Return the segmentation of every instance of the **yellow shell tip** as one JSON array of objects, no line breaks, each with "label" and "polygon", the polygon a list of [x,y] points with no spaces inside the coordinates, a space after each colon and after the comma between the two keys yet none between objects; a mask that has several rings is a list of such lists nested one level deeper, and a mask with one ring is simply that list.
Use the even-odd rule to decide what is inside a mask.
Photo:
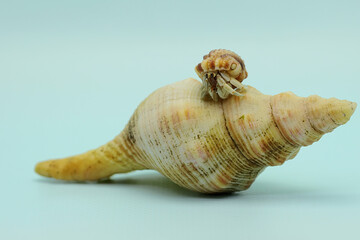
[{"label": "yellow shell tip", "polygon": [[334,113],[334,119],[333,119],[337,124],[342,125],[349,121],[355,110],[357,106],[357,103],[345,100],[337,100],[339,101],[338,103],[337,112]]}]

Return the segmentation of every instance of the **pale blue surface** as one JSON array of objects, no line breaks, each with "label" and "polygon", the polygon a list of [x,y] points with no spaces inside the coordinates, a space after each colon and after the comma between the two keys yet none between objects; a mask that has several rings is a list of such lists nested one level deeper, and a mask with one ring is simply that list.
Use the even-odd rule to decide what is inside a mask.
[{"label": "pale blue surface", "polygon": [[150,171],[137,172],[117,177],[114,184],[72,184],[49,180],[36,175],[32,170],[37,161],[80,153],[105,143],[120,132],[139,103],[154,90],[169,83],[195,76],[193,68],[209,50],[216,48],[230,49],[240,54],[245,60],[249,75],[247,82],[268,95],[290,90],[301,96],[316,94],[325,97],[336,97],[359,102],[360,1],[274,1],[249,3],[237,1],[202,1],[195,2],[141,1],[35,1],[2,1],[0,5],[0,164],[1,170],[0,239],[241,239],[359,239],[360,198],[359,155],[359,108],[355,113],[350,122],[327,135],[318,143],[303,149],[296,158],[280,167],[268,168],[247,191],[229,196],[207,197],[181,189],[157,173]]}]

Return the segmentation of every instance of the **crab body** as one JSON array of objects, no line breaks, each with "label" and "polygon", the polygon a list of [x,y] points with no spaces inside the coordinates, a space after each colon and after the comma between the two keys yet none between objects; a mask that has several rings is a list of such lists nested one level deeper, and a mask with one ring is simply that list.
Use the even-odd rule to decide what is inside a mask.
[{"label": "crab body", "polygon": [[222,99],[226,99],[231,95],[242,96],[241,92],[242,92],[247,88],[241,83],[248,75],[245,66],[244,61],[238,55],[231,51],[223,49],[216,49],[218,50],[213,50],[203,57],[203,61],[196,66],[195,70],[197,74],[201,79],[203,83],[202,92],[202,97],[203,99],[210,95],[213,100],[218,101],[219,97]]}]

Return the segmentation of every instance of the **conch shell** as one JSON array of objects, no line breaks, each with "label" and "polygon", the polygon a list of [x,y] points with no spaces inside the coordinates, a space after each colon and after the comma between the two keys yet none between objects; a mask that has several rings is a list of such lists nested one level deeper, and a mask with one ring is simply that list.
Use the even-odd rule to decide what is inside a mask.
[{"label": "conch shell", "polygon": [[58,179],[82,181],[97,180],[109,177],[114,174],[144,169],[155,169],[182,187],[204,193],[230,192],[244,190],[250,187],[257,176],[268,166],[281,165],[287,160],[295,157],[301,147],[310,145],[318,140],[326,133],[347,122],[355,110],[357,103],[333,98],[325,99],[315,95],[305,98],[297,96],[289,91],[273,96],[263,94],[250,85],[242,97],[233,96],[223,101],[205,101],[201,99],[202,83],[190,78],[158,89],[141,103],[122,132],[111,141],[97,149],[72,157],[38,163],[35,170],[41,175]]}]

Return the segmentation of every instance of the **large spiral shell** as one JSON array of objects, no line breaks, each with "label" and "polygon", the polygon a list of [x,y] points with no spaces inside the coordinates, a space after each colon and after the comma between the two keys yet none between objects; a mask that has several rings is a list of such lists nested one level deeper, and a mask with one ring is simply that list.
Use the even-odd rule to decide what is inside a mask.
[{"label": "large spiral shell", "polygon": [[260,172],[267,166],[281,165],[287,160],[295,157],[301,147],[310,145],[320,139],[322,135],[347,122],[355,110],[356,103],[333,98],[325,99],[315,95],[305,98],[297,96],[290,92],[280,94],[273,96],[263,94],[250,86],[243,97],[232,97],[226,100],[219,102],[201,100],[201,83],[194,79],[188,79],[158,89],[141,103],[122,132],[114,140],[99,148],[80,155],[68,158],[41,162],[35,168],[40,175],[59,179],[84,181],[101,179],[117,173],[143,169],[155,169],[179,185],[192,190],[207,193],[238,191],[248,189]]}]

